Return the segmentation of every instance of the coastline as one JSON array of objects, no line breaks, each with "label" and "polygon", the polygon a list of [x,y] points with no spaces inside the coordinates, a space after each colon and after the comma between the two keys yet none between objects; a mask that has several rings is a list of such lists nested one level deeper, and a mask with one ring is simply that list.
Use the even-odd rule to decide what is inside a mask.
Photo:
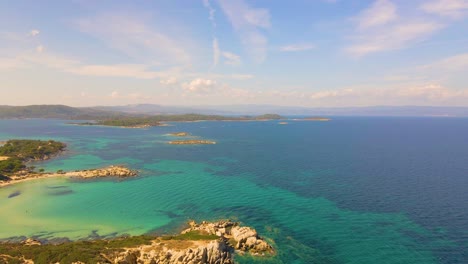
[{"label": "coastline", "polygon": [[[121,263],[154,263],[183,264],[188,263],[227,264],[236,263],[234,255],[249,255],[253,257],[266,258],[274,256],[276,252],[273,246],[273,240],[265,239],[259,235],[255,229],[230,220],[221,220],[216,222],[205,222],[197,223],[193,221],[188,223],[188,228],[177,234],[168,234],[156,236],[146,235],[122,237],[107,239],[99,239],[85,242],[81,241],[69,241],[56,244],[47,243],[33,238],[26,238],[20,242],[7,243],[0,243],[0,262],[9,260],[22,261],[22,263],[43,263],[44,257],[51,263],[59,263],[67,258],[67,263]],[[93,246],[89,247],[91,242]]]},{"label": "coastline", "polygon": [[125,178],[137,176],[138,172],[130,169],[124,166],[112,165],[107,167],[98,169],[82,170],[64,172],[46,173],[29,173],[22,175],[16,175],[10,176],[10,180],[0,182],[0,188],[24,182],[35,180],[52,178],[59,177],[72,178],[87,179],[103,177],[114,177]]}]

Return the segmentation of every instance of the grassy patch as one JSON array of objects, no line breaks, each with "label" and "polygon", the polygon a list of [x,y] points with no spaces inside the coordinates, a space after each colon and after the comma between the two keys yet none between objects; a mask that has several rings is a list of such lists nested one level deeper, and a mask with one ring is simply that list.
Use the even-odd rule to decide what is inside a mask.
[{"label": "grassy patch", "polygon": [[162,239],[165,240],[215,240],[219,238],[218,236],[209,234],[203,234],[198,231],[191,231],[184,234],[182,234],[171,236],[163,236]]}]

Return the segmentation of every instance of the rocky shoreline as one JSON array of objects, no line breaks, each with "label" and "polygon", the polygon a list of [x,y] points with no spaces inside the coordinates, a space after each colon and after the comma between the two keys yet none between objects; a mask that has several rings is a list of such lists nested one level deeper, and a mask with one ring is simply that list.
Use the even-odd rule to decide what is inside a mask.
[{"label": "rocky shoreline", "polygon": [[[250,227],[242,226],[237,222],[233,222],[229,220],[215,222],[190,222],[189,227],[177,235],[150,238],[134,245],[123,246],[126,241],[130,242],[137,237],[120,238],[106,241],[95,241],[94,243],[102,246],[94,247],[93,260],[99,260],[98,263],[139,264],[193,264],[197,263],[210,264],[234,264],[234,254],[249,254],[253,256],[266,257],[274,255],[275,251],[272,246],[257,234],[256,230]],[[38,240],[28,239],[18,244],[0,243],[0,247],[4,252],[0,257],[0,261],[8,259],[26,261],[22,263],[38,263],[35,253],[40,252],[42,247],[44,251],[53,251],[59,248],[66,250],[68,259],[74,263],[87,263],[87,259],[79,252],[89,250],[86,246],[80,248],[79,242],[68,242],[56,245],[47,244],[43,245]],[[61,263],[61,258],[54,255],[47,259],[50,263]],[[120,246],[112,247],[114,241]],[[16,249],[10,253],[9,248]],[[18,247],[24,248],[18,251]]]},{"label": "rocky shoreline", "polygon": [[69,171],[67,172],[58,170],[56,173],[41,173],[26,171],[19,172],[13,175],[9,176],[9,180],[4,181],[0,181],[0,187],[1,187],[31,180],[55,177],[62,177],[77,178],[86,179],[102,177],[117,177],[122,178],[133,177],[138,175],[138,171],[130,169],[124,166],[118,165],[113,165],[103,168],[97,169],[83,170]]}]

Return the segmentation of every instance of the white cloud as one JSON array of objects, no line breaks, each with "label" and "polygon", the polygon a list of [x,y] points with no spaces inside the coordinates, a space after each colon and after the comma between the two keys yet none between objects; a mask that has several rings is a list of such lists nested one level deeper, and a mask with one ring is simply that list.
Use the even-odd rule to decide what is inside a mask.
[{"label": "white cloud", "polygon": [[36,29],[34,29],[30,31],[28,35],[34,37],[40,34],[40,31]]},{"label": "white cloud", "polygon": [[443,27],[441,24],[430,22],[413,22],[409,23],[403,23],[388,27],[383,28],[376,32],[371,32],[363,34],[357,36],[357,42],[354,44],[346,48],[346,51],[355,56],[363,56],[372,53],[405,48],[410,45],[426,39],[432,34]]},{"label": "white cloud", "polygon": [[439,72],[445,72],[443,73],[450,72],[468,72],[468,53],[462,53],[464,54],[460,54],[445,58],[435,62],[428,64],[419,67],[420,70],[431,70]]},{"label": "white cloud", "polygon": [[386,24],[397,19],[396,7],[391,1],[387,0],[376,0],[369,8],[361,12],[358,16],[353,19],[357,22],[358,28],[362,30],[378,26],[381,26]]},{"label": "white cloud", "polygon": [[280,48],[281,51],[288,52],[305,51],[310,50],[315,48],[315,45],[311,44],[293,44],[285,46],[284,46]]},{"label": "white cloud", "polygon": [[209,79],[198,78],[191,81],[192,82],[184,83],[183,86],[182,86],[184,90],[195,93],[208,93],[210,92],[216,87],[217,83],[216,81]]},{"label": "white cloud", "polygon": [[233,27],[238,33],[242,43],[247,51],[256,63],[260,63],[266,60],[268,40],[262,30],[267,29],[271,27],[270,18],[270,14],[267,9],[250,7],[244,0],[218,0],[223,11],[226,15]]},{"label": "white cloud", "polygon": [[358,57],[373,53],[402,49],[423,41],[429,38],[432,34],[446,26],[425,16],[412,14],[411,16],[399,16],[396,5],[389,0],[376,0],[373,5],[363,11],[357,16],[352,18],[356,23],[356,30],[350,39],[354,42],[344,49],[349,53]]},{"label": "white cloud", "polygon": [[120,93],[117,91],[113,91],[110,95],[111,98],[119,98],[120,97]]},{"label": "white cloud", "polygon": [[163,77],[165,77],[165,74],[160,72],[156,71],[149,70],[147,66],[143,65],[135,64],[117,64],[115,65],[82,65],[67,69],[65,71],[79,75],[92,76],[122,77],[127,77],[141,79],[153,79]]},{"label": "white cloud", "polygon": [[351,88],[336,90],[322,91],[310,94],[310,99],[324,105],[344,106],[352,104],[356,106],[363,105],[406,105],[410,104],[419,105],[455,105],[468,100],[468,90],[461,90],[451,89],[437,83],[427,83],[425,84],[406,84],[393,87],[383,88]]},{"label": "white cloud", "polygon": [[173,77],[169,77],[169,78],[161,80],[160,83],[166,85],[174,85],[178,83],[178,82],[177,78]]},{"label": "white cloud", "polygon": [[91,35],[105,43],[111,47],[127,55],[148,63],[158,62],[172,64],[176,63],[189,64],[191,57],[182,44],[183,42],[161,32],[153,27],[149,27],[149,22],[145,21],[142,17],[116,14],[105,14],[98,16],[78,20],[76,23],[80,31]]},{"label": "white cloud", "polygon": [[421,7],[421,9],[428,13],[435,14],[442,16],[449,17],[457,19],[466,16],[468,13],[468,0],[435,0],[431,1],[426,1]]},{"label": "white cloud", "polygon": [[224,63],[228,65],[235,66],[237,66],[241,64],[241,60],[240,56],[237,55],[233,53],[225,51],[224,52],[223,50],[222,55],[225,60]]}]

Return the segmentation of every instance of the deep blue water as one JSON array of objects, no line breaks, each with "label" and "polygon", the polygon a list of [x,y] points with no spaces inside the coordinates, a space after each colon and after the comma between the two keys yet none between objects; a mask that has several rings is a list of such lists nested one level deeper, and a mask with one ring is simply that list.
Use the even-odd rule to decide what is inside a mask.
[{"label": "deep blue water", "polygon": [[[154,224],[153,230],[174,230],[187,219],[215,219],[230,217],[257,228],[261,234],[275,241],[279,255],[265,263],[378,263],[457,263],[468,263],[468,118],[445,118],[337,117],[328,122],[291,122],[287,125],[279,125],[275,122],[214,122],[174,123],[174,126],[145,129],[127,129],[103,127],[84,127],[68,125],[59,120],[0,120],[0,141],[12,138],[37,138],[62,140],[69,143],[69,152],[64,156],[40,165],[52,171],[60,168],[79,169],[121,162],[145,171],[145,177],[118,184],[127,189],[139,190],[150,198],[154,189],[145,189],[143,185],[157,184],[166,189],[182,190],[179,198],[164,200],[160,197],[158,210],[167,214],[168,218]],[[219,144],[203,146],[173,146],[166,143],[170,138],[164,134],[177,131],[186,131],[203,138],[216,140]],[[55,197],[72,197],[81,193],[71,182],[71,187]],[[83,188],[107,188],[101,183],[78,183]],[[238,261],[245,263],[262,261],[245,258]],[[115,222],[110,211],[103,219]],[[123,224],[132,222],[122,217]]]}]

